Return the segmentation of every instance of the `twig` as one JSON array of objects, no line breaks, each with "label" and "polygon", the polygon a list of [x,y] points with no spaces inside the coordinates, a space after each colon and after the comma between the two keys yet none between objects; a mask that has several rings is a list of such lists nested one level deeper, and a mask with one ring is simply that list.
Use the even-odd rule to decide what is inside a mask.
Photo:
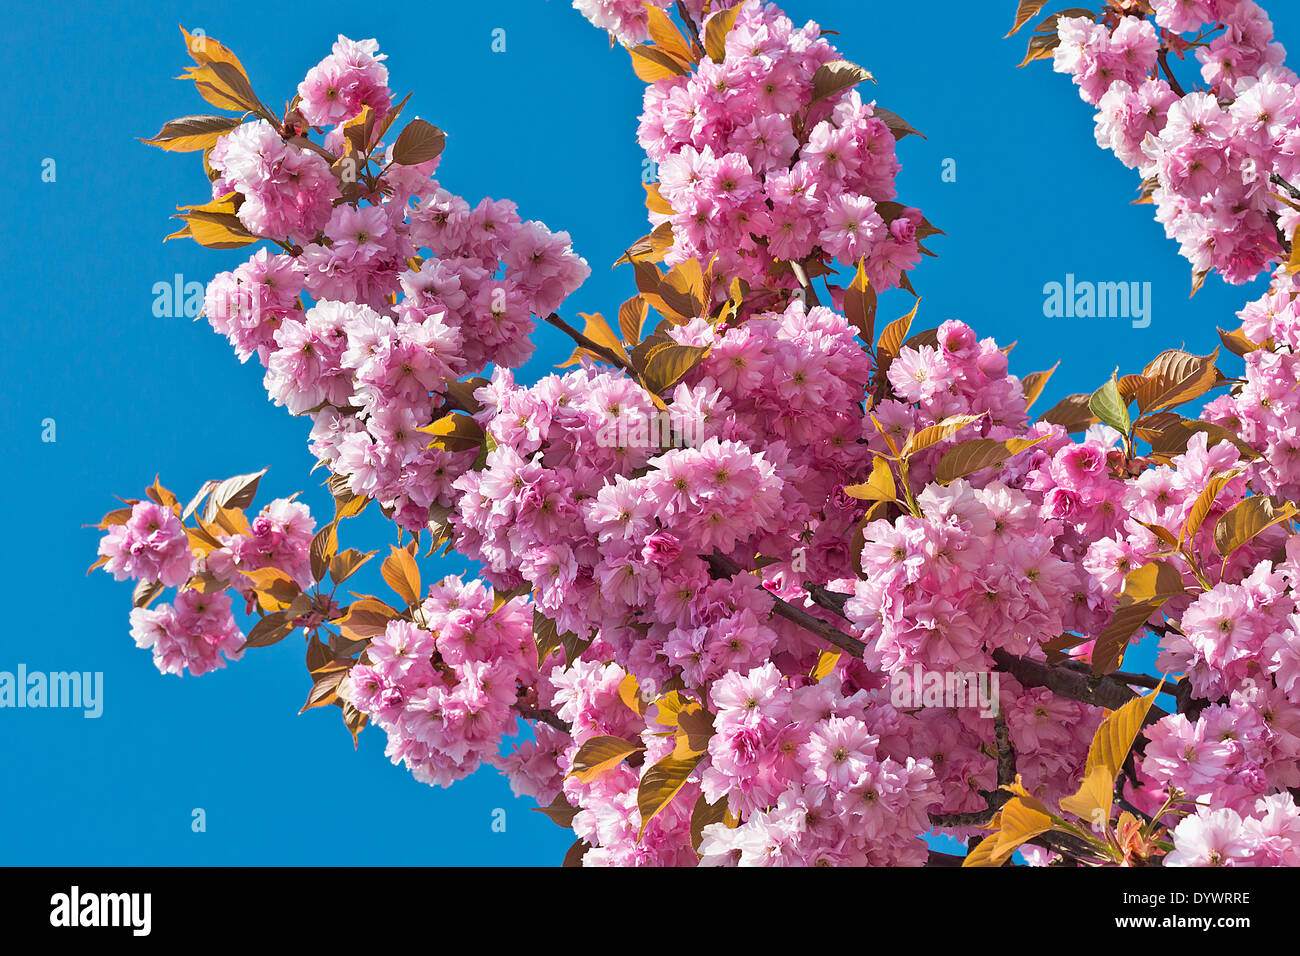
[{"label": "twig", "polygon": [[845,605],[851,595],[838,592],[834,592],[812,582],[803,582],[802,585],[816,604],[847,620],[845,612]]},{"label": "twig", "polygon": [[985,828],[991,825],[993,818],[1003,805],[1012,798],[1012,792],[1000,788],[1014,783],[1016,776],[1016,756],[1010,740],[1009,730],[1001,712],[995,717],[995,737],[997,749],[997,778],[999,789],[992,791],[979,791],[986,801],[986,809],[963,813],[929,814],[932,827],[958,827],[971,826]]},{"label": "twig", "polygon": [[1158,55],[1158,61],[1161,67],[1163,68],[1171,88],[1179,97],[1184,97],[1187,95],[1173,73],[1167,58],[1168,50],[1163,47]]},{"label": "twig", "polygon": [[676,5],[676,9],[680,17],[688,27],[699,56],[703,56],[705,52],[705,48],[700,35],[698,26],[693,19],[682,0],[677,0]]},{"label": "twig", "polygon": [[928,856],[927,861],[924,865],[928,867],[961,867],[964,861],[964,857],[946,853],[931,849]]},{"label": "twig", "polygon": [[1123,809],[1131,813],[1138,819],[1149,825],[1153,822],[1150,816],[1134,807],[1128,800],[1123,797],[1122,793],[1117,793],[1114,798],[1115,803]]},{"label": "twig", "polygon": [[790,264],[796,279],[804,293],[806,306],[815,307],[820,305],[819,299],[802,263],[790,259]]},{"label": "twig", "polygon": [[1025,842],[1059,854],[1064,857],[1080,860],[1095,861],[1097,857],[1097,850],[1077,837],[1058,830],[1051,830]]},{"label": "twig", "polygon": [[1010,740],[1009,731],[1003,714],[1000,710],[995,717],[995,737],[997,748],[997,779],[1000,787],[1012,784],[1016,778],[1016,755]]},{"label": "twig", "polygon": [[1300,200],[1300,189],[1293,185],[1275,172],[1270,174],[1270,182],[1283,188],[1295,199]]},{"label": "twig", "polygon": [[610,349],[597,343],[571,326],[556,314],[552,313],[544,320],[549,324],[563,331],[583,348],[600,356],[610,363],[625,370],[631,370],[628,363]]},{"label": "twig", "polygon": [[565,733],[572,733],[572,728],[568,723],[549,710],[536,708],[521,704],[516,704],[514,708],[519,715],[527,719],[537,720],[547,724]]},{"label": "twig", "polygon": [[998,790],[992,791],[979,791],[987,803],[986,808],[977,811],[943,814],[928,814],[932,827],[971,827],[986,828],[990,826],[994,817],[1004,804],[1014,796],[1009,791]]},{"label": "twig", "polygon": [[[863,657],[866,647],[863,642],[839,630],[830,624],[783,600],[774,596],[774,613],[809,631],[834,646],[859,659]],[[745,569],[716,551],[712,556],[702,556],[709,565],[712,575],[716,578],[731,578]]]}]

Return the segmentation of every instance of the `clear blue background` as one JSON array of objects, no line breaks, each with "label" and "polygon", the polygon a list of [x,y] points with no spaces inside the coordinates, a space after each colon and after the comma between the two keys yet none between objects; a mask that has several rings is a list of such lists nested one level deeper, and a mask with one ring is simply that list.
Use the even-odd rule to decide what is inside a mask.
[{"label": "clear blue background", "polygon": [[[439,179],[473,203],[485,195],[516,200],[523,215],[569,231],[594,273],[565,310],[612,313],[633,290],[629,273],[608,266],[646,228],[635,132],[642,88],[622,53],[561,0],[503,0],[492,4],[208,3],[10,5],[6,15],[4,289],[0,350],[5,467],[2,554],[7,599],[0,669],[104,671],[105,715],[88,721],[77,711],[0,710],[0,864],[556,864],[572,837],[513,797],[504,779],[489,769],[445,792],[422,786],[384,758],[382,734],[368,729],[355,752],[334,708],[295,716],[309,686],[296,638],[203,678],[161,676],[128,636],[129,587],[100,572],[86,578],[99,532],[83,529],[123,497],[138,497],[157,472],[184,500],[205,480],[272,466],[257,501],[300,490],[319,515],[331,507],[305,446],[310,424],[269,405],[256,363],[241,366],[206,322],[153,316],[155,282],[204,281],[244,256],[161,240],[176,204],[204,201],[207,184],[195,154],[167,154],[138,143],[174,116],[211,111],[177,75],[188,62],[176,24],[202,29],[241,56],[263,100],[278,108],[339,34],[379,39],[396,93],[417,92],[406,112],[439,124],[450,135]],[[1101,384],[1117,363],[1134,372],[1161,348],[1181,345],[1203,354],[1218,344],[1214,326],[1235,327],[1234,313],[1263,287],[1226,287],[1216,276],[1189,302],[1189,268],[1136,197],[1137,177],[1093,144],[1091,111],[1046,63],[1017,70],[1026,36],[1003,40],[1015,2],[891,4],[841,0],[789,0],[790,15],[839,31],[842,54],[873,71],[880,85],[866,90],[929,136],[902,141],[901,195],[949,233],[913,275],[926,328],[955,316],[1005,344],[1017,340],[1012,369],[1022,375],[1065,359],[1038,407]],[[1118,319],[1045,320],[1042,286],[1067,274],[1098,281],[1151,281],[1155,318],[1145,330]],[[388,529],[373,514],[344,525],[344,546],[387,549]],[[544,327],[529,377],[538,378],[570,351],[558,332]],[[1300,36],[1300,10],[1274,3],[1279,39]],[[890,293],[881,306],[886,319],[911,307],[907,293]],[[207,811],[207,832],[190,832],[194,807]],[[57,443],[40,441],[44,418],[57,421]],[[491,52],[493,29],[506,29],[506,53]],[[46,157],[57,161],[57,182],[40,181]],[[957,182],[940,180],[946,157],[957,160]],[[1186,62],[1176,68],[1187,87],[1199,77]],[[496,808],[506,810],[506,832],[491,830]],[[425,575],[462,570],[455,559]]]}]

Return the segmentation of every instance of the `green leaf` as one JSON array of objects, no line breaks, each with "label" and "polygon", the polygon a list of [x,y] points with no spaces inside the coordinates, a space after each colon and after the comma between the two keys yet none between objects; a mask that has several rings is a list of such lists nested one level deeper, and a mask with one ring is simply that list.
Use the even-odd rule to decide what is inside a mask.
[{"label": "green leaf", "polygon": [[1120,392],[1114,375],[1111,380],[1094,392],[1089,401],[1089,410],[1103,423],[1128,436],[1131,429],[1131,421],[1127,405]]}]

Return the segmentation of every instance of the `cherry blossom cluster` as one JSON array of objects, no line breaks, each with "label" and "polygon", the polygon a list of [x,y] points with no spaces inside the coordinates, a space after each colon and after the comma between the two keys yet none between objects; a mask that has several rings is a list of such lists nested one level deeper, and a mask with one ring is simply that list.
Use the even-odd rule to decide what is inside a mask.
[{"label": "cherry blossom cluster", "polygon": [[1295,301],[1296,287],[1291,277],[1278,277],[1270,291],[1237,313],[1243,321],[1242,332],[1252,342],[1269,346],[1251,350],[1245,356],[1244,385],[1234,394],[1225,394],[1206,404],[1202,418],[1229,429],[1263,454],[1252,466],[1251,475],[1257,491],[1292,501],[1300,500],[1300,393],[1297,389],[1300,357],[1300,310]]},{"label": "cherry blossom cluster", "polygon": [[[628,675],[618,664],[580,661],[570,668],[555,667],[550,674],[551,700],[558,715],[572,724],[572,743],[558,754],[558,775],[563,777],[559,792],[577,812],[572,823],[575,835],[593,847],[583,859],[584,866],[695,865],[697,858],[691,843],[690,818],[700,795],[698,781],[688,780],[677,797],[643,827],[637,799],[640,778],[649,768],[673,750],[673,736],[656,736],[660,726],[639,716],[622,699],[618,690]],[[586,781],[570,773],[573,759],[583,743],[599,733],[638,739],[645,747],[640,768],[625,762],[611,772]]]},{"label": "cherry blossom cluster", "polygon": [[[1099,23],[1085,17],[1062,17],[1056,22],[1060,43],[1054,54],[1054,69],[1072,75],[1083,99],[1097,108],[1095,139],[1148,182],[1157,217],[1198,275],[1213,269],[1234,285],[1248,281],[1285,256],[1280,239],[1290,239],[1297,223],[1296,211],[1276,198],[1272,174],[1292,182],[1300,172],[1300,114],[1296,113],[1296,75],[1283,66],[1284,52],[1264,11],[1251,0],[1217,0],[1191,3],[1180,0],[1156,0],[1153,19],[1110,14]],[[1184,91],[1171,69],[1170,53],[1181,59],[1193,47],[1206,89]]]},{"label": "cherry blossom cluster", "polygon": [[[276,243],[209,284],[204,312],[244,362],[256,354],[272,401],[312,420],[311,453],[332,472],[340,515],[352,495],[377,501],[400,528],[434,536],[480,566],[481,581],[449,577],[426,589],[384,566],[406,609],[367,596],[346,615],[322,596],[290,624],[307,629],[314,685],[385,732],[388,756],[423,782],[445,787],[488,764],[574,832],[584,865],[919,865],[932,830],[965,839],[989,832],[1002,787],[1055,807],[1079,790],[1104,709],[1062,680],[1071,676],[1122,698],[1157,681],[1128,673],[1090,680],[1139,588],[1150,588],[1130,642],[1157,652],[1169,714],[1150,717],[1120,784],[1126,810],[1147,817],[1150,844],[1168,865],[1292,865],[1300,861],[1300,544],[1287,514],[1226,549],[1222,532],[1244,505],[1269,516],[1300,496],[1299,287],[1281,266],[1268,293],[1241,311],[1242,381],[1211,374],[1200,391],[1229,386],[1195,421],[1161,410],[1134,424],[1101,401],[1076,428],[1028,414],[1041,385],[1010,373],[1006,351],[957,320],[910,336],[910,318],[866,345],[865,304],[828,285],[820,306],[813,285],[832,265],[861,267],[873,290],[903,285],[920,256],[921,214],[896,202],[895,134],[815,23],[798,29],[772,4],[683,3],[683,39],[732,22],[696,63],[669,69],[646,90],[638,138],[661,175],[649,198],[653,226],[673,232],[665,263],[697,266],[699,314],[685,315],[644,288],[649,262],[635,263],[642,302],[666,318],[617,344],[580,335],[573,368],[536,379],[515,373],[531,356],[535,317],[553,314],[589,272],[568,241],[499,200],[471,206],[436,183],[436,154],[405,164],[385,125],[396,112],[378,45],[344,39],[304,80],[282,123],[263,116],[223,135],[209,153],[215,219]],[[1154,0],[1154,17],[1060,18],[1056,64],[1098,109],[1097,138],[1151,181],[1158,215],[1195,265],[1239,283],[1276,264],[1298,219],[1269,178],[1292,176],[1296,86],[1264,15],[1250,0]],[[100,563],[116,577],[181,591],[152,610],[138,587],[131,632],[164,672],[204,673],[243,653],[232,591],[251,613],[276,575],[305,590],[321,572],[310,512],[291,500],[272,501],[245,529],[234,519],[193,529],[155,491],[105,522]],[[644,43],[669,3],[576,0],[574,7],[622,43]],[[925,674],[994,676],[986,709],[922,694]],[[1167,59],[1194,47],[1210,92],[1182,94]],[[1031,865],[1065,862],[1045,843],[1023,853]],[[1185,442],[1158,454],[1155,441],[1180,426]],[[506,746],[522,718],[531,737]],[[959,468],[951,455],[985,455]]]},{"label": "cherry blossom cluster", "polygon": [[783,284],[792,288],[798,279],[782,263],[809,260],[819,253],[844,265],[856,265],[865,255],[867,273],[876,289],[894,288],[921,257],[916,233],[923,220],[919,210],[894,204],[899,166],[892,129],[853,88],[817,97],[814,82],[820,70],[839,58],[814,22],[797,29],[774,5],[751,1],[741,7],[720,63],[705,56],[689,75],[662,78],[647,87],[638,141],[659,170],[659,193],[672,212],[651,210],[652,224],[671,223],[673,243],[664,260],[670,264],[693,258],[706,262],[716,255],[715,274],[729,282],[737,276],[757,285]]},{"label": "cherry blossom cluster", "polygon": [[1257,799],[1249,811],[1242,814],[1230,808],[1209,809],[1201,807],[1181,821],[1173,832],[1174,850],[1165,857],[1165,866],[1200,867],[1235,866],[1300,866],[1300,809],[1288,795],[1279,793]]},{"label": "cherry blossom cluster", "polygon": [[730,809],[745,820],[738,828],[716,823],[706,827],[700,851],[702,865],[918,865],[928,852],[919,835],[930,827],[926,808],[938,800],[931,760],[913,758],[908,744],[896,749],[899,715],[887,704],[873,706],[865,690],[846,695],[829,681],[797,687],[770,662],[745,674],[733,672],[714,684],[709,697],[716,715],[715,733],[710,742],[710,765],[701,778],[703,794],[712,802],[727,797]]},{"label": "cherry blossom cluster", "polygon": [[[649,39],[648,19],[646,10],[647,2],[658,9],[667,11],[673,7],[675,0],[573,0],[572,6],[595,26],[608,32],[613,40],[626,46],[644,42]],[[740,0],[685,0],[684,6],[690,16],[697,22],[702,21],[706,6],[712,11],[724,10],[735,6]]]},{"label": "cherry blossom cluster", "polygon": [[[398,515],[399,525],[414,531],[426,526],[431,506],[450,507],[452,482],[475,458],[429,447],[428,437],[417,431],[445,412],[446,383],[482,372],[488,364],[517,368],[532,354],[533,316],[550,314],[590,274],[585,262],[571,251],[569,236],[520,217],[513,202],[485,199],[474,207],[433,180],[438,157],[412,165],[397,164],[392,145],[374,144],[370,152],[387,160],[384,172],[346,202],[343,190],[358,188],[356,154],[347,152],[346,127],[367,109],[380,119],[392,109],[386,70],[374,40],[355,42],[340,36],[332,54],[310,71],[300,87],[297,108],[304,127],[278,130],[264,119],[244,124],[220,139],[208,157],[219,176],[212,184],[214,200],[235,192],[240,222],[255,235],[281,241],[289,251],[275,255],[262,248],[244,265],[215,277],[206,289],[205,312],[214,329],[228,337],[241,361],[255,354],[265,367],[268,395],[295,415],[312,415],[312,453],[350,482],[353,493],[373,497]],[[331,123],[322,148],[298,134]],[[303,292],[316,303],[305,308]]]},{"label": "cherry blossom cluster", "polygon": [[563,631],[585,636],[599,628],[600,648],[643,681],[661,683],[683,665],[697,686],[732,662],[752,666],[767,658],[776,635],[764,622],[772,603],[755,578],[712,581],[706,558],[717,549],[726,554],[779,518],[785,485],[766,455],[729,436],[727,406],[716,388],[677,386],[673,406],[700,419],[694,430],[707,436],[699,447],[606,447],[598,440],[612,419],[657,414],[647,394],[625,375],[585,368],[560,376],[551,376],[528,389],[517,387],[506,369],[475,394],[482,403],[493,448],[482,467],[458,478],[457,547],[484,565],[484,573],[498,588],[530,587],[537,607]]},{"label": "cherry blossom cluster", "polygon": [[213,526],[213,547],[204,554],[194,551],[178,507],[142,500],[132,505],[122,524],[110,526],[98,546],[103,568],[117,580],[132,579],[145,586],[179,589],[173,603],[135,607],[130,614],[131,634],[139,648],[150,649],[159,672],[181,675],[187,670],[196,676],[225,666],[225,661],[242,657],[245,637],[234,618],[231,590],[252,610],[254,597],[245,572],[273,566],[285,571],[305,589],[313,583],[308,554],[316,524],[306,505],[285,498],[268,503],[249,526],[248,533],[227,533]]},{"label": "cherry blossom cluster", "polygon": [[495,762],[503,734],[513,733],[520,690],[536,683],[537,666],[531,615],[524,598],[512,598],[494,609],[494,592],[477,581],[466,583],[454,575],[431,587],[421,606],[419,622],[391,621],[383,634],[370,641],[365,662],[352,667],[340,688],[340,695],[387,733],[387,754],[394,763],[403,763],[420,782],[444,787],[474,772],[483,762]]},{"label": "cherry blossom cluster", "polygon": [[825,307],[807,308],[795,297],[781,313],[754,313],[745,322],[712,324],[699,320],[671,330],[670,337],[682,344],[710,348],[702,362],[686,376],[685,383],[717,395],[722,404],[709,413],[713,427],[726,428],[726,436],[762,449],[784,483],[781,518],[769,524],[755,551],[776,559],[767,576],[770,583],[778,580],[783,567],[786,579],[801,583],[790,566],[796,559],[808,568],[806,580],[840,576],[848,555],[845,544],[851,524],[860,509],[840,491],[869,467],[869,452],[859,439],[874,430],[862,406],[862,395],[872,382],[872,365],[843,316]]}]

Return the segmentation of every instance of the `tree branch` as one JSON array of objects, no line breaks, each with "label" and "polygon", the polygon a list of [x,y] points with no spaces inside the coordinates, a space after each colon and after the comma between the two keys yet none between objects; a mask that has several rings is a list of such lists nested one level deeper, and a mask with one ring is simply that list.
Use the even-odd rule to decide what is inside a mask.
[{"label": "tree branch", "polygon": [[847,601],[852,595],[831,591],[812,582],[803,582],[802,585],[816,604],[847,620],[844,608]]},{"label": "tree branch", "polygon": [[[781,599],[774,596],[774,613],[809,631],[830,644],[859,659],[863,657],[866,647],[863,642],[839,630],[832,625]],[[737,563],[715,551],[712,556],[702,556],[709,566],[712,576],[716,578],[730,578],[744,571]]]},{"label": "tree branch", "polygon": [[[1063,697],[1113,710],[1138,696],[1133,690],[1108,676],[1087,675],[1062,667],[1057,667],[1011,654],[1000,648],[993,652],[993,658],[999,670],[1010,674],[1026,687],[1044,687]],[[1150,723],[1168,716],[1166,712],[1153,705],[1148,712],[1145,723]]]},{"label": "tree branch", "polygon": [[[1120,671],[1114,671],[1105,676],[1127,685],[1134,685],[1153,690],[1161,686],[1161,679],[1149,675]],[[1058,666],[1081,673],[1091,674],[1091,669],[1088,664],[1082,661],[1065,661]],[[1165,679],[1163,692],[1174,695],[1176,686]]]},{"label": "tree branch", "polygon": [[927,861],[924,865],[928,867],[961,867],[964,861],[964,857],[946,853],[931,849],[928,856]]}]

